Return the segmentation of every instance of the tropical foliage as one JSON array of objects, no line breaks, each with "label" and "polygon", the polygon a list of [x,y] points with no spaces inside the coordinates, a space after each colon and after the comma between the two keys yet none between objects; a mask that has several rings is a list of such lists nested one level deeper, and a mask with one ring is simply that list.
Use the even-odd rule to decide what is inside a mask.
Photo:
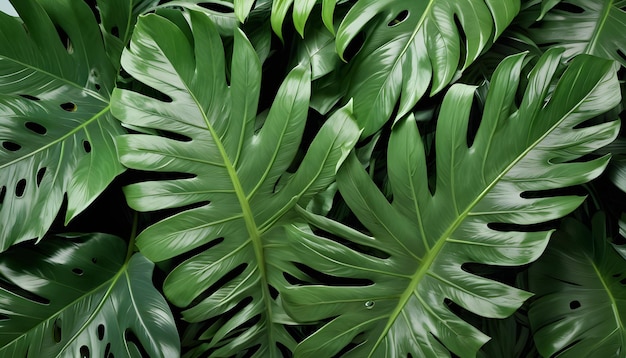
[{"label": "tropical foliage", "polygon": [[0,357],[580,357],[584,356],[623,357],[626,353],[626,140],[620,128],[626,77],[626,8],[626,2],[614,0],[201,0],[10,0],[20,17],[0,16]]}]

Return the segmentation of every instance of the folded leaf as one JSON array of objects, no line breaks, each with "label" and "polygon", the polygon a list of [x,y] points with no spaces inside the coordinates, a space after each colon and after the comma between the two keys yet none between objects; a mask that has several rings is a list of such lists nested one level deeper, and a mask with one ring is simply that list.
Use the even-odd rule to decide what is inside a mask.
[{"label": "folded leaf", "polygon": [[123,240],[107,234],[91,234],[76,236],[67,235],[50,239],[38,245],[15,247],[0,256],[0,357],[106,357],[111,355],[117,357],[129,357],[138,354],[140,349],[148,353],[150,357],[173,357],[179,355],[180,345],[173,317],[165,300],[152,284],[153,264],[140,254],[136,254],[126,263],[126,246]]},{"label": "folded leaf", "polygon": [[[527,226],[562,217],[577,207],[585,198],[573,196],[561,196],[542,191],[580,184],[598,176],[607,165],[608,157],[581,160],[582,156],[612,141],[618,134],[619,120],[585,127],[580,124],[617,104],[620,100],[614,96],[619,86],[612,62],[589,56],[576,57],[555,87],[551,86],[561,58],[559,50],[546,52],[532,71],[518,109],[515,102],[524,54],[512,56],[504,60],[494,74],[475,137],[468,137],[468,122],[474,94],[474,87],[455,85],[446,94],[439,114],[435,141],[436,163],[436,183],[433,194],[429,189],[424,148],[412,115],[396,123],[389,140],[387,166],[394,201],[390,203],[375,185],[354,155],[350,156],[338,172],[337,181],[341,195],[372,237],[323,217],[300,211],[315,231],[303,225],[291,225],[287,230],[290,240],[275,241],[275,256],[283,259],[282,269],[306,284],[292,284],[281,292],[287,312],[297,320],[329,320],[323,327],[299,344],[295,356],[332,356],[346,347],[345,357],[434,357],[449,356],[449,352],[471,358],[489,338],[453,313],[456,305],[483,317],[503,318],[512,314],[531,294],[472,273],[471,264],[510,266],[522,265],[536,260],[546,247],[551,231],[537,230]],[[337,276],[332,286],[317,282],[309,285],[296,268],[308,267],[304,272],[313,277]]]},{"label": "folded leaf", "polygon": [[334,181],[335,172],[358,139],[359,131],[351,117],[350,106],[342,108],[323,125],[295,173],[287,173],[299,147],[306,122],[310,92],[310,68],[297,67],[286,77],[260,130],[255,134],[261,73],[261,65],[253,48],[241,30],[235,33],[230,86],[226,83],[224,54],[220,38],[214,25],[204,13],[189,11],[189,24],[194,37],[189,39],[177,25],[160,16],[150,15],[140,18],[128,49],[122,55],[122,65],[134,78],[163,92],[171,101],[163,101],[125,90],[115,90],[113,98],[113,113],[126,124],[163,131],[163,136],[138,134],[120,136],[117,141],[121,162],[131,168],[148,171],[182,174],[184,178],[142,182],[125,187],[125,194],[131,207],[144,211],[191,206],[145,229],[137,238],[137,247],[151,260],[158,261],[180,256],[187,259],[168,275],[163,290],[171,302],[182,308],[185,320],[206,324],[196,337],[203,349],[217,356],[230,356],[246,351],[256,357],[281,357],[279,344],[291,350],[296,343],[281,324],[286,320],[269,287],[282,285],[281,274],[271,274],[272,264],[266,261],[265,241],[275,224],[299,202],[303,204]]},{"label": "folded leaf", "polygon": [[81,1],[41,1],[21,0],[13,3],[22,20],[0,13],[0,86],[0,223],[0,251],[4,251],[12,244],[34,238],[41,238],[51,225],[67,193],[68,204],[66,222],[86,208],[123,169],[117,160],[113,137],[123,132],[119,123],[113,119],[109,111],[109,94],[115,84],[116,70],[108,60],[98,25],[90,8]]}]

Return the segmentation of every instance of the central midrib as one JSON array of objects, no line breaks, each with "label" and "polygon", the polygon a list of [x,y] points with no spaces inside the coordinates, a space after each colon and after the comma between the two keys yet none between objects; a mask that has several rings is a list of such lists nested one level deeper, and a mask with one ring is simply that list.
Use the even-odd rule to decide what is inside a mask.
[{"label": "central midrib", "polygon": [[493,188],[511,169],[561,124],[574,110],[578,108],[595,89],[598,85],[597,82],[593,89],[574,106],[567,112],[537,139],[515,158],[511,162],[507,167],[503,169],[499,175],[493,179],[490,183],[467,207],[438,239],[430,251],[428,251],[418,269],[413,276],[407,288],[400,297],[398,304],[391,313],[385,327],[379,336],[368,356],[371,358],[373,354],[384,339],[390,329],[414,292],[418,285],[429,270],[432,264],[438,256],[448,240],[450,236],[464,221],[469,216],[470,212]]}]

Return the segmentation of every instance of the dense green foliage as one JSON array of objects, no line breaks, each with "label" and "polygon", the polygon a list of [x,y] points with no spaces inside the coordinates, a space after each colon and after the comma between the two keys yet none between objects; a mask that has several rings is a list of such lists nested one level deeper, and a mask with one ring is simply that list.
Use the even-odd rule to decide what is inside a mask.
[{"label": "dense green foliage", "polygon": [[20,17],[0,16],[0,357],[584,357],[622,357],[626,356],[626,138],[620,128],[626,77],[626,16],[626,1],[608,0],[94,0],[11,0]]}]

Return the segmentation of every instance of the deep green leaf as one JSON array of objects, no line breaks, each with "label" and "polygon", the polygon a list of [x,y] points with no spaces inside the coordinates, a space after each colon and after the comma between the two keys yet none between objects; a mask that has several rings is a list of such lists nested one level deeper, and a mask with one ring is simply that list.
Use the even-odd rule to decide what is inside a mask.
[{"label": "deep green leaf", "polygon": [[326,218],[300,211],[312,226],[342,240],[334,241],[318,235],[301,225],[287,227],[290,239],[281,244],[277,241],[274,256],[283,258],[282,269],[295,277],[292,261],[331,276],[357,281],[349,285],[336,284],[294,285],[281,292],[288,312],[297,320],[331,320],[299,345],[295,353],[302,356],[332,356],[349,344],[356,344],[343,356],[366,357],[391,356],[436,357],[449,356],[448,350],[464,357],[472,357],[489,338],[454,314],[453,304],[483,317],[504,318],[512,313],[532,294],[474,274],[466,265],[470,263],[503,266],[523,265],[536,260],[544,250],[551,232],[525,227],[565,216],[585,199],[575,196],[557,196],[542,191],[580,184],[598,176],[608,164],[608,156],[587,160],[579,158],[612,141],[619,131],[619,121],[579,127],[583,123],[618,103],[619,99],[612,95],[619,87],[612,62],[589,56],[576,57],[555,87],[551,86],[561,58],[559,51],[548,51],[532,71],[518,110],[515,101],[524,55],[510,56],[500,65],[493,77],[476,136],[468,147],[468,119],[474,94],[474,87],[454,85],[445,96],[439,115],[436,134],[436,186],[433,194],[429,191],[424,148],[412,116],[396,123],[389,140],[387,165],[394,200],[390,204],[372,181],[355,156],[350,156],[338,172],[337,181],[342,197],[371,235],[365,235]]},{"label": "deep green leaf", "polygon": [[117,160],[113,137],[123,132],[118,122],[114,120],[109,111],[109,94],[115,83],[116,72],[105,52],[101,34],[91,9],[81,1],[62,1],[42,0],[41,5],[33,0],[22,0],[12,2],[24,22],[0,12],[0,135],[0,224],[0,252],[15,243],[34,238],[41,238],[50,226],[61,206],[65,193],[68,200],[66,223],[87,207],[123,169]]},{"label": "deep green leaf", "polygon": [[[173,317],[165,300],[153,286],[151,278],[154,265],[140,254],[135,255],[125,263],[126,251],[125,242],[114,236],[102,234],[66,235],[48,240],[36,246],[17,246],[0,255],[0,357],[106,357],[110,354],[116,357],[130,357],[132,352],[138,352],[136,343],[152,357],[174,357],[179,355],[180,345]],[[136,340],[129,339],[133,334]]]},{"label": "deep green leaf", "polygon": [[293,69],[283,82],[261,129],[255,133],[261,74],[261,66],[253,48],[241,31],[235,32],[231,84],[226,84],[224,52],[216,28],[204,13],[189,11],[189,18],[193,36],[192,43],[174,23],[154,14],[140,18],[129,48],[122,56],[123,68],[136,79],[158,89],[171,98],[170,103],[125,90],[115,90],[113,98],[113,112],[126,124],[174,133],[183,139],[141,134],[121,136],[117,142],[121,162],[130,168],[169,173],[185,173],[189,178],[143,182],[126,187],[125,193],[130,206],[142,212],[194,205],[147,228],[137,238],[137,246],[150,260],[159,261],[185,254],[194,248],[198,250],[168,275],[163,290],[171,303],[184,308],[183,315],[188,322],[206,322],[197,339],[213,356],[231,356],[260,345],[254,357],[281,357],[277,342],[292,350],[295,342],[281,324],[286,321],[280,307],[271,295],[269,284],[279,287],[284,279],[280,274],[271,274],[265,255],[265,241],[274,225],[299,202],[305,205],[312,196],[333,182],[336,170],[357,140],[359,132],[351,117],[350,105],[342,108],[323,125],[295,174],[286,173],[297,152],[306,121],[310,91],[310,68],[300,66]]},{"label": "deep green leaf", "polygon": [[572,219],[564,221],[562,227],[554,236],[544,256],[529,269],[529,287],[537,295],[531,303],[529,314],[538,350],[545,357],[622,357],[626,351],[626,263],[610,243],[606,236],[604,216],[600,214],[595,216],[590,230],[581,223]]},{"label": "deep green leaf", "polygon": [[537,24],[530,29],[530,37],[540,45],[552,47],[561,47],[565,49],[565,58],[570,58],[578,54],[589,54],[616,60],[626,67],[626,37],[621,35],[626,27],[626,1],[622,0],[568,0],[560,2],[567,6],[559,8],[550,8],[557,4],[552,1],[542,3],[542,13],[550,9]]},{"label": "deep green leaf", "polygon": [[434,0],[424,1],[402,0],[360,0],[351,9],[342,22],[337,32],[337,52],[344,59],[349,45],[358,50],[359,36],[364,36],[365,41],[359,52],[350,62],[353,66],[346,98],[354,98],[354,110],[360,126],[364,129],[363,136],[367,136],[380,129],[391,116],[398,101],[399,105],[396,119],[408,113],[429,88],[431,95],[439,92],[454,79],[458,72],[468,67],[492,41],[500,35],[519,11],[519,0]]}]

